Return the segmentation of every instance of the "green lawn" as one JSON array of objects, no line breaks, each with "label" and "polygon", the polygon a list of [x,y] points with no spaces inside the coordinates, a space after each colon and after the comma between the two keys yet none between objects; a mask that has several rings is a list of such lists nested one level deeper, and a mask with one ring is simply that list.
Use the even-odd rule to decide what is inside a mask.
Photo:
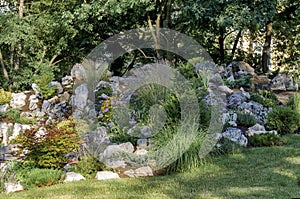
[{"label": "green lawn", "polygon": [[208,160],[206,164],[189,172],[157,177],[133,179],[123,179],[104,181],[89,180],[65,184],[59,184],[54,186],[43,188],[37,188],[18,193],[0,195],[0,198],[52,198],[50,199],[61,198],[65,199],[74,198],[154,198],[240,198],[287,198],[300,197],[300,187],[297,182],[300,181],[300,135],[287,135],[288,144],[284,146],[265,148],[266,147],[246,149],[243,153],[215,158]]}]

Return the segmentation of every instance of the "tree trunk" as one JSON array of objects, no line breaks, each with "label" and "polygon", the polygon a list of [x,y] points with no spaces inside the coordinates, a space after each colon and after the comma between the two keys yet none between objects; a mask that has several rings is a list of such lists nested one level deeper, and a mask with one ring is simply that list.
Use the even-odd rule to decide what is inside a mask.
[{"label": "tree trunk", "polygon": [[3,76],[8,80],[9,80],[9,76],[6,68],[4,64],[2,53],[0,48],[0,63],[2,67]]},{"label": "tree trunk", "polygon": [[[21,55],[22,47],[21,43],[19,43],[18,42],[17,47],[16,51],[17,49],[16,57],[17,55],[15,65],[15,70],[18,70],[20,67],[20,63]],[[20,0],[19,3],[19,15],[20,19],[23,18],[24,14],[24,9],[25,5],[24,4],[24,0]]]},{"label": "tree trunk", "polygon": [[219,47],[220,59],[220,63],[223,63],[225,59],[225,54],[224,39],[224,28],[220,28],[220,35],[218,41],[219,39]]},{"label": "tree trunk", "polygon": [[231,55],[233,59],[237,48],[238,43],[242,33],[242,30],[240,29],[235,39],[235,40],[232,50],[232,52]]},{"label": "tree trunk", "polygon": [[265,42],[263,47],[262,62],[262,67],[263,73],[269,72],[267,71],[269,70],[268,65],[270,52],[271,42],[272,36],[271,38],[272,30],[272,21],[269,21],[266,25],[266,35]]}]

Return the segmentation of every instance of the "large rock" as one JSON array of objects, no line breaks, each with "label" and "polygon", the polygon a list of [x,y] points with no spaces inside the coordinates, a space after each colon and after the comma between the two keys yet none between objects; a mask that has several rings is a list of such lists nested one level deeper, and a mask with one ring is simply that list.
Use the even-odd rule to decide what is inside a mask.
[{"label": "large rock", "polygon": [[85,176],[84,178],[81,174],[73,172],[68,172],[66,173],[66,177],[64,181],[65,182],[72,182],[76,181],[85,180]]},{"label": "large rock", "polygon": [[29,110],[34,110],[38,109],[38,105],[39,101],[38,97],[35,95],[31,95],[29,98]]},{"label": "large rock", "polygon": [[88,97],[89,91],[87,85],[88,84],[83,84],[79,86],[75,89],[75,92],[73,96],[72,103],[73,107],[78,109],[80,110],[84,110],[88,103]]},{"label": "large rock", "polygon": [[23,191],[24,189],[24,187],[19,183],[4,183],[5,188],[5,192],[8,193]]},{"label": "large rock", "polygon": [[61,84],[59,82],[55,81],[51,81],[49,84],[49,86],[50,88],[55,87],[56,87],[58,95],[59,94],[63,93],[63,88]]},{"label": "large rock", "polygon": [[112,157],[114,155],[121,153],[133,153],[134,149],[134,146],[129,142],[125,142],[127,143],[123,143],[119,145],[111,145],[107,146],[107,147],[101,155],[100,157],[103,157],[100,159],[104,158],[103,159]]},{"label": "large rock", "polygon": [[24,125],[16,123],[15,122],[13,129],[12,135],[9,137],[9,141],[14,140],[20,133],[21,132],[25,132],[25,130],[28,130],[32,127],[29,125]]},{"label": "large rock", "polygon": [[134,170],[132,169],[125,171],[124,174],[125,175],[129,177],[142,177],[153,176],[153,172],[151,168],[152,167],[146,166],[145,167],[141,167]]},{"label": "large rock", "polygon": [[2,137],[2,143],[5,147],[8,143],[8,132],[12,129],[13,125],[14,124],[9,123],[9,124],[4,122],[0,122],[0,137]]},{"label": "large rock", "polygon": [[101,159],[99,160],[103,162],[107,165],[106,166],[113,168],[122,168],[126,167],[126,163],[123,158],[126,153],[133,153],[134,149],[134,146],[129,142],[125,143],[123,143],[119,145],[111,145],[107,146],[103,153],[101,153],[99,157]]},{"label": "large rock", "polygon": [[236,124],[237,118],[237,114],[234,112],[225,112],[227,113],[223,113],[222,118],[222,123],[225,124],[227,123],[231,125],[229,126],[237,126],[237,122]]},{"label": "large rock", "polygon": [[296,90],[298,89],[298,85],[294,82],[293,78],[288,76],[287,74],[283,73],[273,78],[271,84],[270,89],[274,91],[281,91],[292,90]]},{"label": "large rock", "polygon": [[75,82],[76,84],[84,82],[86,80],[87,76],[86,72],[82,64],[75,64],[71,70],[71,75],[74,80],[75,78]]},{"label": "large rock", "polygon": [[234,93],[227,98],[227,106],[231,108],[236,108],[242,104],[243,103],[247,101],[247,96],[242,92],[236,92]]},{"label": "large rock", "polygon": [[[72,76],[66,76],[62,78],[61,83],[62,81],[62,86],[66,88],[72,88],[73,84],[73,80]],[[76,77],[75,74],[74,76]]]},{"label": "large rock", "polygon": [[101,171],[97,172],[97,173],[95,178],[98,180],[105,180],[112,179],[116,179],[120,178],[118,174],[110,171]]},{"label": "large rock", "polygon": [[26,98],[27,98],[26,94],[22,93],[12,93],[12,98],[10,102],[10,106],[13,108],[23,108],[26,104]]},{"label": "large rock", "polygon": [[241,130],[237,128],[233,128],[229,127],[226,131],[222,133],[222,137],[226,138],[242,146],[247,146],[248,140],[244,135],[242,131]]},{"label": "large rock", "polygon": [[249,136],[252,136],[256,134],[261,134],[272,133],[277,134],[277,132],[275,131],[266,131],[264,126],[263,126],[259,124],[255,124],[254,126],[248,128],[248,131],[245,133]]},{"label": "large rock", "polygon": [[6,112],[8,110],[9,106],[9,104],[3,104],[5,105],[0,105],[0,114],[2,112]]},{"label": "large rock", "polygon": [[227,78],[233,76],[235,80],[236,79],[249,75],[254,76],[255,74],[255,70],[248,64],[242,61],[236,61],[231,63],[226,67],[225,72],[225,74],[223,76]]}]

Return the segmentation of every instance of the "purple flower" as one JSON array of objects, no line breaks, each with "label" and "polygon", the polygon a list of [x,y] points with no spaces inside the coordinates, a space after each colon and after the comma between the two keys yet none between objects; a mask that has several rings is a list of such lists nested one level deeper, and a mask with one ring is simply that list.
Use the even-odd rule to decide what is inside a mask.
[{"label": "purple flower", "polygon": [[132,125],[133,125],[137,123],[138,122],[134,119],[132,119],[128,122]]},{"label": "purple flower", "polygon": [[109,108],[106,108],[102,111],[105,113],[109,111]]}]

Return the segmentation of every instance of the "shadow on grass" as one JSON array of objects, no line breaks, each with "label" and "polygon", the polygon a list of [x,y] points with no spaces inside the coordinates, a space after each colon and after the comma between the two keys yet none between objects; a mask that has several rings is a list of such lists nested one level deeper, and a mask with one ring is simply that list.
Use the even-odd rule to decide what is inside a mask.
[{"label": "shadow on grass", "polygon": [[247,198],[287,198],[300,197],[300,187],[297,185],[300,178],[300,135],[290,135],[287,137],[289,142],[286,146],[253,148],[247,149],[243,153],[213,158],[204,165],[189,172],[182,173],[150,178],[124,179],[101,181],[92,180],[48,187],[41,189],[36,189],[21,193],[12,194],[3,198],[141,198],[145,199],[150,198]]}]

